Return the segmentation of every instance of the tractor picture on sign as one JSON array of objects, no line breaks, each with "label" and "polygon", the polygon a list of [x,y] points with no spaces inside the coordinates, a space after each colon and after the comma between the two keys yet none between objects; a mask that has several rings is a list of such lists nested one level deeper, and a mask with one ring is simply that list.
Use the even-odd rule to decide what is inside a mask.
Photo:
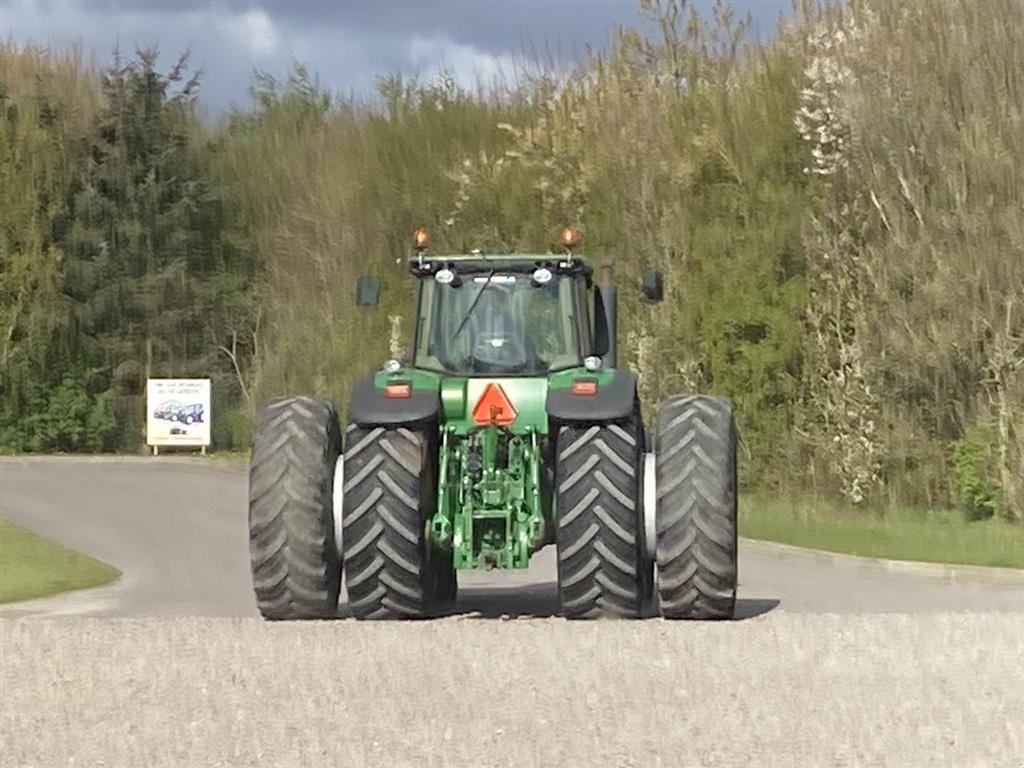
[{"label": "tractor picture on sign", "polygon": [[210,405],[210,379],[149,379],[147,383],[147,444],[156,456],[162,448],[199,448],[204,454],[210,443],[209,409]]}]

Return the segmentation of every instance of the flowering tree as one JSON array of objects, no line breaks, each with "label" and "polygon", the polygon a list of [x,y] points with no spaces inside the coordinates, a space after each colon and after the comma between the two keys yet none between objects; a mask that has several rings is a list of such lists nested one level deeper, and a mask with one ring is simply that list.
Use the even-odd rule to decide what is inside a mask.
[{"label": "flowering tree", "polygon": [[848,21],[835,26],[821,24],[808,36],[809,59],[795,124],[809,148],[810,162],[804,171],[819,178],[804,238],[809,282],[809,301],[805,315],[807,337],[805,379],[809,408],[800,427],[826,462],[828,471],[838,479],[843,496],[852,503],[862,503],[879,485],[880,442],[876,426],[878,399],[872,388],[870,365],[861,342],[866,316],[865,305],[869,300],[860,245],[863,225],[863,201],[848,182],[850,135],[849,117],[844,113],[850,72],[844,61],[846,49],[857,36],[857,30]]}]

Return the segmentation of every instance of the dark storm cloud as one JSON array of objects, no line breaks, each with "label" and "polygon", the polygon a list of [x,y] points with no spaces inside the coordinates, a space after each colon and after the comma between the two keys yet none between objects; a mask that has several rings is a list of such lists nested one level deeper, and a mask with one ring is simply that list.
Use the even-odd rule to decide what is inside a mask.
[{"label": "dark storm cloud", "polygon": [[603,0],[598,2],[534,0],[503,1],[493,0],[434,0],[418,2],[414,0],[311,0],[209,3],[198,0],[168,0],[115,2],[111,0],[83,0],[87,4],[106,13],[159,11],[166,12],[203,10],[214,4],[238,10],[255,7],[262,8],[277,22],[305,29],[326,24],[339,24],[377,38],[398,38],[415,35],[426,36],[444,35],[457,42],[470,43],[491,50],[501,51],[519,47],[521,39],[544,45],[584,48],[587,44],[602,45],[614,24],[642,24],[642,16],[635,0]]},{"label": "dark storm cloud", "polygon": [[[204,68],[204,98],[214,111],[246,101],[246,90],[254,68],[280,74],[296,59],[318,74],[322,86],[345,92],[364,92],[371,88],[376,74],[395,72],[430,75],[444,67],[465,84],[511,73],[519,59],[536,55],[544,62],[563,63],[581,59],[588,48],[605,49],[615,25],[643,26],[646,22],[633,0],[590,2],[523,0],[519,2],[422,2],[387,0],[376,2],[200,2],[196,0],[74,0],[0,0],[0,34],[20,42],[63,42],[77,39],[103,63],[115,45],[125,49],[158,43],[167,60],[188,47],[195,65]],[[771,29],[779,12],[788,6],[787,0],[736,0],[739,12],[752,11],[761,29]],[[710,0],[702,0],[697,6],[706,10]]]},{"label": "dark storm cloud", "polygon": [[605,2],[546,2],[542,0],[522,0],[518,2],[405,2],[389,0],[375,3],[364,2],[335,5],[324,3],[297,3],[282,11],[309,20],[315,20],[326,12],[358,28],[402,34],[444,34],[456,42],[471,43],[491,51],[518,49],[522,43],[580,51],[588,44],[601,47],[607,41],[611,29],[618,24],[636,24],[642,20],[637,4],[631,0],[617,0]]}]

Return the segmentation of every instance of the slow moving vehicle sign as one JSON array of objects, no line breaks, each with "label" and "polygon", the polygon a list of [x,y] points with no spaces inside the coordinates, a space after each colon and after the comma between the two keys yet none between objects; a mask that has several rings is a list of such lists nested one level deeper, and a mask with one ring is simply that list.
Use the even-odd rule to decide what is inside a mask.
[{"label": "slow moving vehicle sign", "polygon": [[205,449],[210,443],[210,379],[148,379],[147,384],[147,444],[155,449],[164,446],[200,447]]}]

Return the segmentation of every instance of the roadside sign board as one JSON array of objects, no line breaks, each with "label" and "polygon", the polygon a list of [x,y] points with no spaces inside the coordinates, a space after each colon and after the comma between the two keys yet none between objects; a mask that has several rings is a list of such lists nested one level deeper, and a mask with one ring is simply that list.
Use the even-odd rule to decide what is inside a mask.
[{"label": "roadside sign board", "polygon": [[210,445],[210,379],[147,379],[147,444],[151,446],[192,446],[205,447]]}]

